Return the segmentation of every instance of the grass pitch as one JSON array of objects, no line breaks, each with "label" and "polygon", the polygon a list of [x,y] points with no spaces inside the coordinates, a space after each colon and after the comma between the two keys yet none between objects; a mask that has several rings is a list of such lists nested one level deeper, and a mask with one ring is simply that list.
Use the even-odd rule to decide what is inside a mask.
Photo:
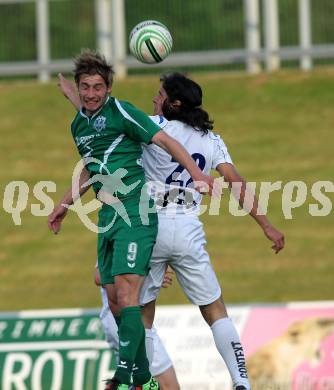
[{"label": "grass pitch", "polygon": [[[286,248],[278,256],[271,253],[270,244],[251,217],[233,217],[228,211],[229,193],[224,194],[219,216],[203,215],[209,252],[222,285],[226,303],[263,302],[281,302],[293,300],[318,300],[333,299],[334,257],[334,223],[333,210],[328,216],[312,217],[309,213],[309,204],[318,202],[312,198],[310,190],[313,183],[320,180],[334,182],[333,133],[334,69],[324,69],[310,73],[289,72],[251,77],[243,75],[227,75],[216,73],[190,75],[202,85],[204,93],[204,106],[215,121],[215,131],[223,136],[238,170],[249,181],[259,182],[266,181],[282,181],[282,187],[291,180],[306,182],[308,194],[305,204],[291,211],[293,219],[285,219],[282,210],[282,189],[271,194],[267,216],[286,236]],[[90,307],[99,305],[99,294],[93,283],[96,236],[84,227],[76,215],[70,212],[59,235],[55,236],[48,231],[45,217],[32,216],[31,205],[41,203],[34,197],[33,188],[38,181],[51,181],[56,183],[56,193],[49,194],[56,203],[69,185],[73,167],[79,158],[69,131],[69,124],[75,111],[57,90],[56,82],[41,86],[33,82],[11,82],[0,83],[0,132],[1,136],[0,151],[1,166],[0,179],[2,200],[7,183],[14,181],[25,181],[29,188],[27,207],[21,214],[21,225],[15,226],[11,216],[1,208],[0,285],[0,310],[9,310],[58,307]],[[130,101],[149,113],[152,108],[151,99],[159,86],[158,77],[129,77],[126,81],[116,81],[113,93],[120,98]],[[160,303],[186,303],[185,298],[179,288],[169,288],[161,294]],[[333,193],[326,193],[330,200],[334,202]],[[88,200],[93,197],[89,195],[84,198]]]}]

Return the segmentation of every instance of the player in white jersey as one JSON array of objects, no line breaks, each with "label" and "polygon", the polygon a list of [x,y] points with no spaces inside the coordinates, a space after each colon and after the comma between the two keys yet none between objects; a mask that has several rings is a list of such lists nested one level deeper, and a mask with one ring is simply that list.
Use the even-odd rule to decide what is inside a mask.
[{"label": "player in white jersey", "polygon": [[[159,219],[159,226],[157,242],[154,248],[151,260],[151,271],[145,280],[141,295],[141,303],[145,304],[156,299],[159,292],[167,264],[173,268],[180,284],[190,301],[199,306],[210,304],[221,297],[221,290],[205,248],[206,243],[202,224],[198,218],[202,196],[194,190],[193,183],[190,177],[181,165],[174,161],[168,153],[164,151],[160,152],[153,144],[144,148],[143,157],[146,178],[152,194],[156,199]],[[209,172],[220,165],[226,164],[233,165],[232,160],[222,139],[210,131],[206,133],[194,129],[188,125],[176,120],[169,121],[161,115],[150,117],[169,135],[179,141],[187,150],[204,172]]]},{"label": "player in white jersey", "polygon": [[[148,307],[152,310],[152,303],[157,298],[167,264],[171,266],[175,272],[178,281],[191,302],[198,305],[205,320],[211,328],[216,345],[229,370],[235,390],[250,389],[242,346],[234,325],[228,317],[218,281],[205,248],[206,241],[202,225],[198,218],[201,195],[194,193],[192,180],[183,167],[173,160],[169,154],[162,150],[158,150],[153,144],[144,148],[143,161],[147,180],[163,183],[163,194],[157,187],[159,225],[157,241],[152,254],[150,273],[146,278],[141,291],[140,303],[144,305],[150,303]],[[241,184],[239,203],[244,207],[246,183],[233,166],[232,160],[222,139],[211,132],[212,124],[207,113],[202,108],[202,92],[200,86],[193,81],[178,73],[162,76],[160,92],[154,99],[154,111],[158,116],[154,119],[165,132],[180,142],[192,156],[205,174],[214,168],[231,185],[236,182]],[[258,207],[257,200],[253,194],[252,198],[250,214],[262,228],[264,233],[274,244],[272,248],[277,254],[284,246],[284,236],[270,224],[266,217],[257,213]],[[152,315],[144,310],[144,316],[152,319]]]},{"label": "player in white jersey", "polygon": [[[182,166],[172,160],[171,155],[150,145],[144,148],[143,161],[147,180],[160,183],[150,187],[158,200],[159,227],[157,241],[152,254],[150,274],[146,277],[141,293],[140,303],[144,305],[144,320],[146,328],[152,326],[154,315],[154,304],[160,289],[167,264],[171,265],[180,284],[190,301],[199,306],[203,317],[210,327],[218,350],[228,367],[235,390],[250,389],[242,346],[234,325],[228,317],[218,281],[205,248],[206,241],[202,225],[197,216],[202,195],[194,193],[192,180]],[[244,207],[246,183],[233,166],[232,160],[222,139],[211,132],[212,124],[207,113],[201,108],[202,100],[202,91],[198,84],[178,72],[162,77],[159,93],[154,99],[154,112],[157,116],[153,118],[165,132],[180,142],[192,156],[205,174],[214,168],[230,183],[240,183],[241,187],[239,202]],[[253,196],[250,214],[262,228],[264,233],[273,243],[272,249],[277,253],[284,247],[284,236],[270,224],[266,216],[257,214],[258,206],[255,196]]]}]

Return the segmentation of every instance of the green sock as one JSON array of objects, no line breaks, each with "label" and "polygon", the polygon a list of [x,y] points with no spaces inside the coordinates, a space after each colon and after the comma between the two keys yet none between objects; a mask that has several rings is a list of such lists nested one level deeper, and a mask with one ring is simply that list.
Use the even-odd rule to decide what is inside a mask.
[{"label": "green sock", "polygon": [[147,383],[150,379],[151,378],[151,374],[149,370],[149,363],[147,358],[145,341],[146,335],[145,336],[145,331],[144,329],[144,334],[139,346],[138,349],[135,361],[133,372],[133,383],[135,386],[140,385]]},{"label": "green sock", "polygon": [[121,309],[120,316],[121,321],[118,332],[119,332],[119,362],[114,376],[123,384],[130,384],[131,376],[134,363],[137,355],[138,349],[141,344],[143,337],[145,341],[145,330],[142,321],[141,314],[141,310],[139,306],[129,307]]}]

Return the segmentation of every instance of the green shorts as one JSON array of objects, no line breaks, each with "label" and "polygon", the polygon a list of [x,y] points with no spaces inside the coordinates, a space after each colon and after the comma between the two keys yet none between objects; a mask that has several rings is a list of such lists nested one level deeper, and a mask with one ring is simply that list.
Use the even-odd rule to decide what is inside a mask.
[{"label": "green shorts", "polygon": [[[150,268],[150,260],[154,244],[156,240],[158,224],[157,214],[155,212],[147,214],[143,221],[140,215],[140,200],[139,196],[135,196],[122,201],[123,209],[127,214],[117,213],[112,206],[104,205],[99,213],[99,228],[107,231],[98,233],[98,264],[101,277],[101,284],[107,284],[114,283],[114,276],[124,274],[134,274],[146,276]],[[153,201],[150,201],[150,205],[153,206]]]}]

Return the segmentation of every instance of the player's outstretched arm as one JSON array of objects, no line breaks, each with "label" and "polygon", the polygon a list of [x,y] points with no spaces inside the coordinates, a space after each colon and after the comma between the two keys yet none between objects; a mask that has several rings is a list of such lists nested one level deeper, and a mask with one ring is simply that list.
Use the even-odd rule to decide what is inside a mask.
[{"label": "player's outstretched arm", "polygon": [[76,109],[77,111],[80,110],[81,104],[80,99],[78,95],[76,87],[74,83],[68,80],[60,73],[58,75],[58,86],[61,91],[66,98],[70,100],[70,101]]},{"label": "player's outstretched arm", "polygon": [[[55,207],[51,213],[48,218],[48,227],[53,233],[58,234],[61,228],[62,223],[68,211],[69,206],[73,204],[77,199],[78,197],[83,195],[91,186],[84,186],[90,177],[89,173],[84,167],[81,173],[78,182],[79,189],[75,189],[72,185],[66,192],[59,203]],[[74,197],[73,194],[77,194],[77,197]]]},{"label": "player's outstretched arm", "polygon": [[177,161],[188,171],[194,182],[196,190],[200,192],[207,192],[211,194],[213,188],[214,178],[203,173],[183,146],[177,141],[162,131],[160,131],[154,135],[152,139],[152,142],[157,145],[164,149],[173,156],[176,161]]},{"label": "player's outstretched arm", "polygon": [[284,235],[273,226],[271,224],[266,216],[261,213],[259,208],[258,201],[254,193],[249,196],[249,192],[246,197],[246,182],[240,175],[232,164],[227,163],[223,163],[218,165],[216,169],[225,180],[229,183],[230,187],[233,191],[233,183],[239,183],[240,187],[238,187],[238,193],[237,195],[240,206],[249,212],[249,213],[256,221],[261,227],[263,231],[267,238],[273,242],[272,249],[277,253],[284,248],[285,242]]}]

